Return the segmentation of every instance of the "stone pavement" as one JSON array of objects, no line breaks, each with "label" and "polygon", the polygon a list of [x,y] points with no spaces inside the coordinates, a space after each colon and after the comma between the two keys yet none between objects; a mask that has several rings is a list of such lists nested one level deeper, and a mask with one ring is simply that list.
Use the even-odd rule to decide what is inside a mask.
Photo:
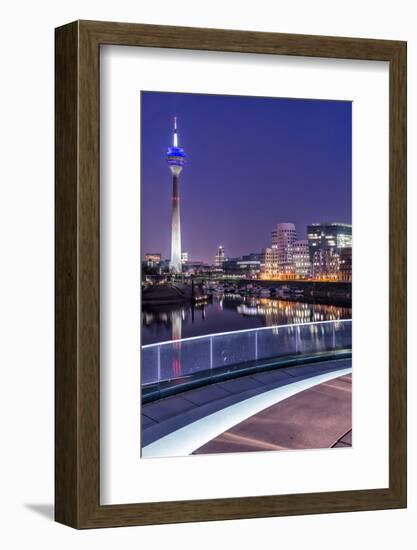
[{"label": "stone pavement", "polygon": [[310,388],[284,400],[250,417],[196,450],[193,454],[225,453],[274,450],[307,449],[313,449],[351,446],[352,406],[351,392],[352,386],[352,375],[345,375]]},{"label": "stone pavement", "polygon": [[[196,453],[208,453],[274,449],[283,448],[319,448],[316,446],[348,446],[348,439],[343,438],[351,427],[351,383],[349,377],[342,377],[325,383],[300,393],[264,410],[234,427],[197,450]],[[234,404],[269,390],[325,373],[352,367],[350,358],[268,371],[209,385],[150,403],[142,406],[142,446],[145,446],[189,424]],[[310,424],[310,436],[307,429],[303,428]],[[277,437],[278,431],[282,435]]]}]

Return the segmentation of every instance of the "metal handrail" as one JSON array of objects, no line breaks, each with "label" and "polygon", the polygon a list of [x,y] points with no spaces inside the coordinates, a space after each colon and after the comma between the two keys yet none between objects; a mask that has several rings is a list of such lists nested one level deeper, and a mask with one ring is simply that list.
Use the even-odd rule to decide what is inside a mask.
[{"label": "metal handrail", "polygon": [[282,329],[280,328],[301,327],[311,325],[320,325],[334,323],[351,323],[353,319],[341,319],[339,320],[313,321],[314,322],[298,323],[260,327],[258,327],[234,331],[230,331],[219,333],[215,333],[184,338],[182,339],[165,341],[156,343],[143,345],[141,349],[148,349],[154,347],[170,344],[179,344],[183,342],[207,338],[205,339],[228,335],[234,335],[252,332],[267,330]]}]

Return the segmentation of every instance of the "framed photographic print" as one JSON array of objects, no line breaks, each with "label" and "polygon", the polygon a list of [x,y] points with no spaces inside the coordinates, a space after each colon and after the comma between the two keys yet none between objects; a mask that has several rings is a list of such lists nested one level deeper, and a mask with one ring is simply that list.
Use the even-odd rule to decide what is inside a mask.
[{"label": "framed photographic print", "polygon": [[405,42],[83,21],[56,28],[56,520],[76,528],[89,528],[397,508],[406,507],[406,46]]}]

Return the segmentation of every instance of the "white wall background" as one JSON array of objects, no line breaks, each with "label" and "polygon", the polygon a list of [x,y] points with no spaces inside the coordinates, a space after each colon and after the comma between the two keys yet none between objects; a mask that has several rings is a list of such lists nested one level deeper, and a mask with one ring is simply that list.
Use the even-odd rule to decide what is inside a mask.
[{"label": "white wall background", "polygon": [[[309,548],[340,549],[363,548],[370,544],[381,550],[396,547],[411,549],[417,545],[417,374],[417,338],[417,203],[416,178],[417,14],[412,0],[385,1],[353,0],[347,2],[298,0],[293,2],[259,0],[255,2],[214,0],[203,2],[188,0],[141,2],[122,0],[76,0],[56,2],[16,0],[2,6],[0,85],[0,181],[2,196],[0,203],[0,361],[2,376],[0,386],[0,515],[1,519],[0,544],[7,549],[31,547],[58,548],[127,548],[182,548],[265,548],[286,545],[293,549]],[[409,383],[409,506],[407,510],[150,527],[78,532],[52,522],[53,475],[53,223],[54,27],[79,18],[134,22],[396,39],[408,40],[409,49],[408,95],[409,99]]]}]

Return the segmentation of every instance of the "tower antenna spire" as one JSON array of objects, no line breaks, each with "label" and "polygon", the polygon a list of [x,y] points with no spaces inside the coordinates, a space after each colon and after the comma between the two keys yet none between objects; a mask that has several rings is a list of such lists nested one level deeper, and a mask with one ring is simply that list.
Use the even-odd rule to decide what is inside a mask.
[{"label": "tower antenna spire", "polygon": [[177,124],[177,116],[174,116],[174,134],[173,145],[174,147],[178,147],[178,141]]}]

